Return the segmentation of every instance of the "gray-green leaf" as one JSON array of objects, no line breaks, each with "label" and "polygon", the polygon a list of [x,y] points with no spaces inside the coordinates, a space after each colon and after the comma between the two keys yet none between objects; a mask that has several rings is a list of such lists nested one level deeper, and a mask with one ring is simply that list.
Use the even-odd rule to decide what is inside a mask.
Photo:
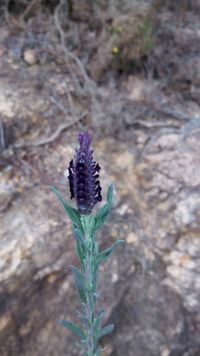
[{"label": "gray-green leaf", "polygon": [[86,301],[86,290],[85,283],[83,275],[78,268],[74,267],[75,266],[70,266],[71,269],[75,276],[75,280],[76,284],[79,294],[81,300],[84,304]]},{"label": "gray-green leaf", "polygon": [[110,211],[112,206],[113,192],[113,185],[110,185],[108,189],[107,196],[107,203],[99,210],[95,216],[95,225],[94,229],[96,230],[100,228],[102,226],[106,219]]},{"label": "gray-green leaf", "polygon": [[75,227],[73,231],[74,231],[74,235],[76,240],[77,245],[76,248],[78,257],[83,267],[84,267],[84,261],[86,254],[87,250],[87,246],[83,236],[82,232]]},{"label": "gray-green leaf", "polygon": [[101,319],[102,319],[104,313],[102,310],[96,317],[94,320],[93,325],[93,331],[95,346],[96,346],[99,336],[100,328]]},{"label": "gray-green leaf", "polygon": [[117,241],[109,248],[97,254],[95,261],[95,263],[97,266],[102,262],[106,260],[107,260],[107,259],[116,247],[116,246],[121,244],[125,242],[123,240],[119,240]]},{"label": "gray-green leaf", "polygon": [[62,196],[54,186],[50,186],[51,191],[56,195],[58,199],[62,204],[66,212],[73,223],[81,230],[82,230],[82,227],[80,218],[80,214],[77,210],[72,207],[66,202]]},{"label": "gray-green leaf", "polygon": [[114,325],[112,324],[110,324],[101,329],[99,336],[99,338],[100,338],[112,332],[114,328]]},{"label": "gray-green leaf", "polygon": [[74,333],[82,339],[85,339],[85,335],[83,331],[80,327],[69,321],[65,320],[61,320],[61,324],[66,328],[73,332]]},{"label": "gray-green leaf", "polygon": [[83,250],[85,254],[86,253],[87,247],[86,240],[85,242],[84,236],[82,232],[76,228],[74,228],[74,233],[76,241],[79,246],[80,244]]}]

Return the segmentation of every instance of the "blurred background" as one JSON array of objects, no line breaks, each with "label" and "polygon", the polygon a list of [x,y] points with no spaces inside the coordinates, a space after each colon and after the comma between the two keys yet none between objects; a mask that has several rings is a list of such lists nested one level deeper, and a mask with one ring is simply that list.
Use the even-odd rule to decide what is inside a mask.
[{"label": "blurred background", "polygon": [[79,354],[74,344],[75,337],[58,324],[61,317],[77,322],[76,313],[79,302],[68,265],[77,263],[70,223],[62,208],[47,187],[53,183],[69,201],[68,185],[64,172],[73,156],[78,131],[88,129],[92,133],[96,159],[102,167],[101,175],[104,200],[108,186],[112,181],[115,186],[114,206],[110,218],[97,236],[100,248],[106,248],[119,238],[126,241],[101,268],[99,280],[99,305],[106,310],[104,321],[114,323],[116,328],[111,335],[101,340],[105,349],[104,356],[200,356],[200,348],[200,171],[200,2],[195,0],[1,0],[0,5],[0,254],[0,356],[74,356]]}]

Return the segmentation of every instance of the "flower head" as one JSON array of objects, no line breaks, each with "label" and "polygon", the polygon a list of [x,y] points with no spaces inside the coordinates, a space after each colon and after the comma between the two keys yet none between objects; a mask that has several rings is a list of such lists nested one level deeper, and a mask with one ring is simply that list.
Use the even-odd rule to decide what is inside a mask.
[{"label": "flower head", "polygon": [[90,146],[91,142],[91,135],[87,132],[83,132],[78,135],[78,139],[80,146],[76,151],[74,159],[70,161],[69,168],[69,175],[68,175],[71,198],[75,198],[77,203],[78,209],[81,214],[89,214],[92,210],[96,203],[102,200],[101,192],[102,188],[100,186],[99,175],[100,167],[98,163],[93,160],[93,151]]}]

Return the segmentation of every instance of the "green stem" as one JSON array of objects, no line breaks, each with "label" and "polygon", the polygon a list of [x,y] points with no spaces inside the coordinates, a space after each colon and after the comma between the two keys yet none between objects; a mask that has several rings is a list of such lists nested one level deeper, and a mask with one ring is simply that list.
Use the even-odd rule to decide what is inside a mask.
[{"label": "green stem", "polygon": [[87,339],[86,343],[87,347],[87,351],[86,355],[89,356],[95,356],[95,347],[93,331],[93,325],[95,313],[95,289],[93,271],[93,264],[92,266],[94,247],[94,242],[95,244],[94,235],[92,229],[90,228],[89,217],[88,215],[82,217],[82,221],[85,238],[88,248],[85,260],[85,281],[87,288],[86,305],[85,307],[86,311],[86,315],[88,323],[87,332],[86,330],[87,335]]},{"label": "green stem", "polygon": [[86,310],[88,322],[87,338],[88,356],[94,356],[94,349],[93,330],[94,310],[94,305],[93,286],[92,270],[91,261],[91,255],[89,252],[86,258],[86,271],[85,275],[87,288],[87,297]]}]

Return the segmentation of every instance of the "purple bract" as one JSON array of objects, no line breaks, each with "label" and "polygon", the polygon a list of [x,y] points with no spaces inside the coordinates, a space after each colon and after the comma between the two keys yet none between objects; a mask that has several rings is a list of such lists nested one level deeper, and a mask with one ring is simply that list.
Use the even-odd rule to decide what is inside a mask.
[{"label": "purple bract", "polygon": [[74,159],[70,161],[69,168],[69,175],[68,175],[71,198],[75,198],[77,203],[78,209],[81,214],[90,214],[92,210],[96,203],[102,200],[101,191],[102,189],[100,185],[99,177],[100,165],[93,160],[93,151],[90,146],[91,142],[91,137],[88,132],[83,132],[78,135],[78,138],[80,146],[76,151]]}]

